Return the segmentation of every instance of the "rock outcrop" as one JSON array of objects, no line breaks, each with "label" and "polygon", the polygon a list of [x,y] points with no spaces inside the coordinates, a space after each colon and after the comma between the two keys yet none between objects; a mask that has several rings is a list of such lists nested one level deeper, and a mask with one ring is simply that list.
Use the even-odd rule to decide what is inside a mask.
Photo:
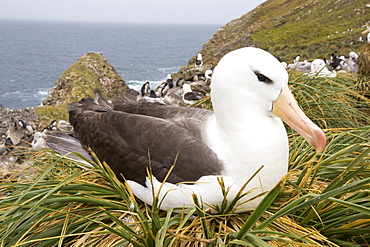
[{"label": "rock outcrop", "polygon": [[119,96],[124,92],[129,92],[133,94],[137,94],[137,92],[131,89],[130,90],[120,75],[119,76],[113,66],[105,59],[101,53],[91,52],[83,56],[75,63],[68,68],[57,80],[54,87],[50,89],[46,98],[42,104],[46,106],[50,105],[57,106],[64,105],[71,102],[79,100],[84,97],[93,96],[93,89],[100,89],[106,97],[110,98]]},{"label": "rock outcrop", "polygon": [[77,101],[84,97],[93,97],[93,93],[94,89],[99,89],[102,93],[104,97],[111,98],[120,97],[123,92],[137,96],[138,92],[129,88],[121,76],[117,74],[116,70],[114,68],[104,57],[101,53],[95,52],[90,52],[80,57],[79,60],[69,67],[57,80],[54,87],[50,89],[46,98],[43,102],[43,106],[36,109],[37,113],[40,117],[41,122],[44,126],[49,124],[52,120],[68,120],[66,108],[68,103]]}]

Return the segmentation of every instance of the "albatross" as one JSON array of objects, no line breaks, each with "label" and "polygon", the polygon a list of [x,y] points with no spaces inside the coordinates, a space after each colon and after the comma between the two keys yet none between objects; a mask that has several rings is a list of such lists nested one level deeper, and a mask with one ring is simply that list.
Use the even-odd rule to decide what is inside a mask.
[{"label": "albatross", "polygon": [[[227,197],[230,202],[242,189],[247,195],[239,200],[234,212],[242,212],[255,209],[263,197],[258,195],[271,189],[287,174],[289,145],[286,131],[282,119],[298,132],[318,151],[324,150],[326,139],[322,130],[306,117],[294,99],[288,87],[288,74],[275,57],[262,49],[246,47],[228,53],[219,62],[212,75],[211,94],[214,111],[188,107],[181,107],[143,101],[134,101],[124,98],[108,102],[97,92],[95,98],[85,98],[68,106],[71,123],[82,144],[91,148],[101,160],[108,164],[120,180],[127,183],[134,195],[149,205],[153,203],[153,196],[159,197],[160,208],[164,210],[181,207],[194,207],[193,194],[200,198],[205,207],[213,211],[215,205],[220,205],[224,198],[219,182],[221,177],[228,191]],[[148,169],[152,175],[148,176]]]}]

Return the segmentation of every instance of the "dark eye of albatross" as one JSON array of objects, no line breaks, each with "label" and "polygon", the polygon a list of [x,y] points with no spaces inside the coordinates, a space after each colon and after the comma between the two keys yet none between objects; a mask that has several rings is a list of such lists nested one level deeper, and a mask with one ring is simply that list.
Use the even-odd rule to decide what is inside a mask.
[{"label": "dark eye of albatross", "polygon": [[269,84],[272,83],[272,80],[269,78],[265,76],[264,75],[257,72],[255,72],[256,75],[259,81]]}]

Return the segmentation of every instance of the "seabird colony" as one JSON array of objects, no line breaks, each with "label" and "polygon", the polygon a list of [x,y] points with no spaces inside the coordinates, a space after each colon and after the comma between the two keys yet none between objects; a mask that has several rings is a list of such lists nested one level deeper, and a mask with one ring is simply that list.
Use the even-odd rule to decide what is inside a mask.
[{"label": "seabird colony", "polygon": [[346,73],[346,72],[351,73],[358,73],[358,62],[357,64],[358,55],[352,51],[347,58],[343,56],[338,57],[333,53],[331,54],[330,61],[328,61],[325,59],[316,59],[310,62],[306,60],[300,62],[300,55],[298,55],[294,58],[293,63],[286,65],[286,63],[282,62],[283,67],[289,69],[293,69],[298,71],[307,72],[308,75],[315,75],[323,77],[335,77],[337,74],[337,72]]}]

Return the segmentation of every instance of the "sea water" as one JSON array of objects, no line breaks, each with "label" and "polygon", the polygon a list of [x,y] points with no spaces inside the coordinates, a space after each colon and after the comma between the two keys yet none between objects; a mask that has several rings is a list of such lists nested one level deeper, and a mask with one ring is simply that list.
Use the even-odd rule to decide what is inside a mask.
[{"label": "sea water", "polygon": [[195,55],[201,50],[203,43],[209,40],[219,27],[215,25],[155,24],[103,23],[86,23],[0,20],[0,105],[16,109],[40,106],[45,98],[49,89],[53,87],[59,76],[83,55],[89,52],[101,52],[108,62],[112,64],[118,73],[132,89],[139,90],[143,83],[150,81],[152,88],[165,80],[167,74],[177,73],[181,66],[186,66],[189,59]]}]

